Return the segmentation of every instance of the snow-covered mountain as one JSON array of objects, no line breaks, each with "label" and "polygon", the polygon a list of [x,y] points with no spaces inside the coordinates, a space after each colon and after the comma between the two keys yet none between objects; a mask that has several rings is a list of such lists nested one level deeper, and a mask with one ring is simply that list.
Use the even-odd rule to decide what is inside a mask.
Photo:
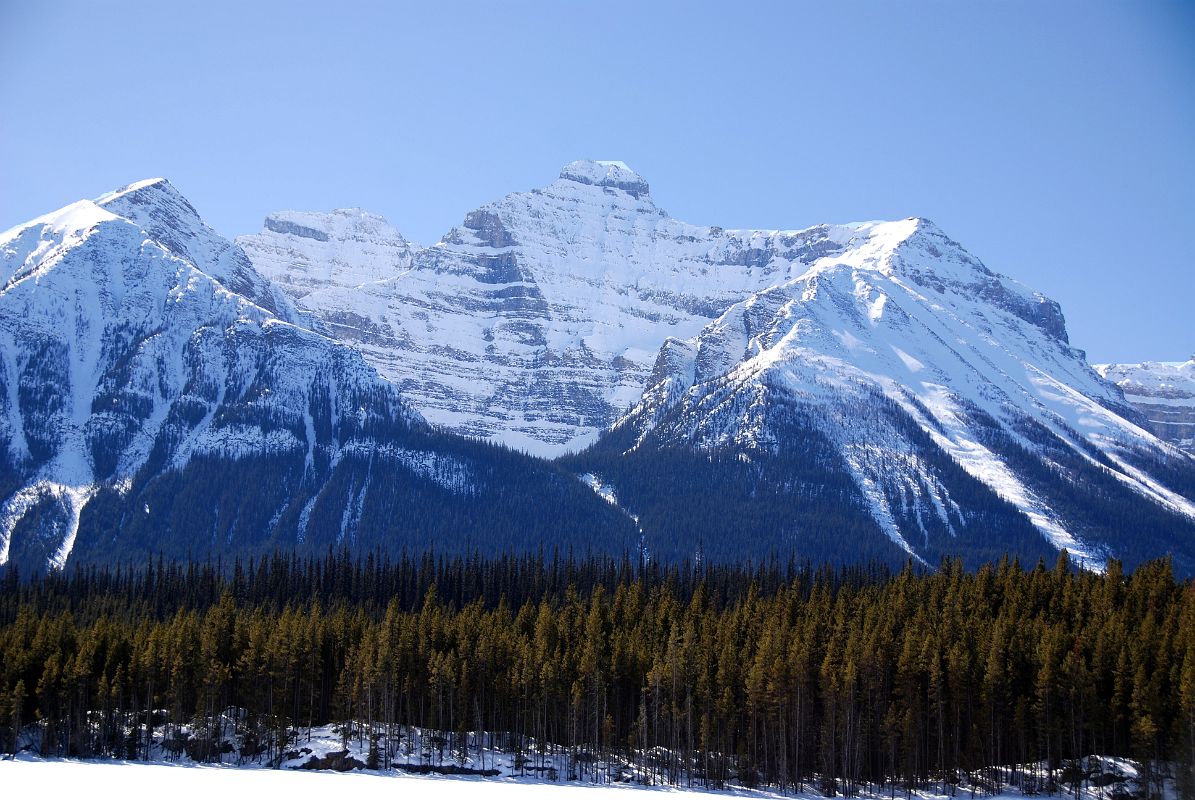
[{"label": "snow-covered mountain", "polygon": [[1123,392],[1127,400],[1139,410],[1146,420],[1147,427],[1160,438],[1178,446],[1195,456],[1195,355],[1190,360],[1183,362],[1146,362],[1138,364],[1108,364],[1096,365],[1096,370],[1106,379],[1115,383]]},{"label": "snow-covered mountain", "polygon": [[[513,194],[475,211],[434,246],[419,249],[379,217],[357,210],[273,213],[261,233],[229,242],[213,232],[168,181],[144,181],[0,233],[0,561],[42,566],[163,551],[178,555],[350,544],[366,547],[498,552],[546,546],[622,553],[642,545],[659,557],[761,558],[771,554],[843,561],[925,561],[959,553],[975,564],[1008,552],[1035,559],[1063,548],[1093,567],[1112,554],[1132,562],[1170,552],[1183,573],[1195,573],[1195,458],[1173,444],[1190,446],[1191,365],[1106,367],[1104,380],[1069,343],[1058,304],[988,269],[927,220],[815,227],[799,231],[729,231],[680,223],[653,204],[646,180],[619,162],[580,161],[544,189]],[[546,456],[593,446],[553,463],[480,442],[480,437]]]},{"label": "snow-covered mountain", "polygon": [[638,400],[649,378],[657,350],[666,337],[691,337],[730,305],[754,292],[802,274],[816,258],[840,252],[843,246],[820,228],[797,232],[731,231],[676,222],[652,202],[647,181],[620,162],[578,161],[564,166],[558,179],[542,189],[516,193],[475,210],[431,248],[415,249],[379,218],[354,210],[322,214],[291,212],[270,215],[261,233],[236,239],[258,270],[285,289],[301,309],[314,315],[327,333],[358,348],[367,360],[396,383],[429,420],[459,433],[491,439],[547,457],[584,446]]},{"label": "snow-covered mountain", "polygon": [[549,465],[435,432],[357,352],[291,322],[298,318],[289,300],[254,269],[241,250],[212,232],[168,181],[140,182],[92,201],[82,201],[0,234],[0,563],[61,566],[69,557],[124,558],[148,551],[188,553],[339,542],[395,548],[425,546],[428,537],[456,535],[449,549],[470,539],[470,518],[498,523],[479,544],[521,531],[531,538],[506,543],[530,547],[558,534],[551,519],[538,526],[525,519],[545,492],[557,502],[557,515],[573,512],[594,530],[634,537],[634,530],[584,486]]},{"label": "snow-covered mountain", "polygon": [[[850,524],[859,537],[847,547],[899,554],[932,563],[944,552],[1038,554],[1042,541],[1096,567],[1112,554],[1132,561],[1171,552],[1187,571],[1195,567],[1195,461],[1153,435],[1115,386],[1103,380],[1069,344],[1058,304],[988,269],[926,219],[895,222],[815,229],[805,235],[827,243],[807,271],[730,307],[693,339],[667,341],[659,353],[651,386],[637,405],[576,467],[591,472],[666,545],[700,536],[702,547],[736,548],[739,541],[806,543],[806,550],[845,548],[832,532]],[[706,478],[708,500],[682,480],[661,479],[652,490],[639,485],[643,463],[669,476],[668,460],[708,471],[700,462],[723,464]],[[767,503],[782,510],[758,520],[743,521]]]}]

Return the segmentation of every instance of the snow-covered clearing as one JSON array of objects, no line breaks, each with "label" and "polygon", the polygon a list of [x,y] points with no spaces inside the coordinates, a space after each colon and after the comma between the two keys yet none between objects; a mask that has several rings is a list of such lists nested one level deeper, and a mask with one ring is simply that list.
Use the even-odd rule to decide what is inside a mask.
[{"label": "snow-covered clearing", "polygon": [[[571,782],[551,782],[536,778],[490,778],[404,774],[398,773],[305,771],[219,765],[174,764],[116,761],[87,761],[22,757],[0,761],[0,797],[56,796],[73,796],[93,798],[164,797],[174,800],[209,800],[213,797],[245,797],[325,800],[336,795],[362,800],[399,797],[409,800],[465,798],[472,800],[600,800],[633,800],[637,797],[650,798],[662,793],[676,798],[719,798],[744,797],[768,800],[782,797],[778,792],[744,790],[704,791],[665,786],[611,785]],[[911,800],[944,800],[947,796],[931,789],[904,795]],[[1082,800],[1106,800],[1109,791],[1087,786],[1081,793]],[[996,795],[974,795],[992,800],[1009,800],[1024,796],[1011,789]],[[824,796],[812,790],[797,794],[787,793],[783,797],[799,800],[813,800]],[[1177,797],[1171,784],[1164,793],[1167,800]],[[859,797],[889,797],[888,791],[873,795],[863,792]],[[955,798],[972,797],[969,791],[958,790]],[[1054,796],[1074,797],[1073,791]]]},{"label": "snow-covered clearing", "polygon": [[165,797],[174,800],[247,797],[325,800],[336,795],[361,800],[401,797],[407,800],[462,798],[473,800],[572,800],[597,800],[598,796],[612,800],[633,800],[644,791],[663,792],[680,797],[712,797],[747,796],[763,798],[780,797],[769,793],[700,792],[664,787],[627,787],[542,782],[534,779],[489,779],[477,778],[279,770],[217,766],[191,766],[108,761],[22,760],[0,761],[0,786],[5,797],[20,797],[40,795],[99,798],[132,797]]}]

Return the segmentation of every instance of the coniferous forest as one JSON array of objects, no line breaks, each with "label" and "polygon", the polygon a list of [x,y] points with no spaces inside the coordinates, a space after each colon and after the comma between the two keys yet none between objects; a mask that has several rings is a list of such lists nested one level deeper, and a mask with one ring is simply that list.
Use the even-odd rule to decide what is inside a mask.
[{"label": "coniferous forest", "polygon": [[177,757],[276,764],[312,726],[335,723],[343,738],[368,741],[370,766],[385,768],[428,756],[402,748],[418,731],[435,731],[440,764],[464,760],[484,743],[518,752],[521,766],[548,752],[568,760],[566,779],[607,780],[611,763],[638,765],[651,781],[715,787],[736,784],[849,795],[939,785],[946,790],[1062,792],[1106,779],[1083,755],[1123,756],[1140,762],[1146,788],[1170,776],[1191,793],[1195,758],[1195,583],[1176,580],[1167,561],[1149,562],[1127,575],[1114,561],[1104,575],[1074,570],[1066,558],[1028,568],[1007,560],[971,572],[948,560],[935,572],[860,568],[667,566],[624,559],[374,557],[332,553],[316,559],[285,554],[243,563],[148,563],[127,567],[85,567],[23,579],[11,567],[0,585],[0,741],[10,752],[34,736],[43,755],[144,759],[153,740],[178,742]]}]

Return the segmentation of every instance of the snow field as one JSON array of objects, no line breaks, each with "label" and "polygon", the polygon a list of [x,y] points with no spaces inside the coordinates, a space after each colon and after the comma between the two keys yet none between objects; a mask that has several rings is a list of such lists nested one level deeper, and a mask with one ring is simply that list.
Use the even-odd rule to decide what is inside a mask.
[{"label": "snow field", "polygon": [[703,792],[664,787],[630,787],[551,783],[528,779],[488,779],[476,778],[278,770],[216,766],[191,766],[121,762],[99,762],[24,759],[0,762],[0,793],[7,797],[45,796],[98,798],[161,797],[173,800],[210,800],[214,798],[285,798],[289,800],[324,800],[336,796],[365,800],[400,797],[406,800],[449,800],[455,798],[479,800],[632,800],[646,791],[682,798],[745,796],[769,798],[780,795],[760,792]]}]

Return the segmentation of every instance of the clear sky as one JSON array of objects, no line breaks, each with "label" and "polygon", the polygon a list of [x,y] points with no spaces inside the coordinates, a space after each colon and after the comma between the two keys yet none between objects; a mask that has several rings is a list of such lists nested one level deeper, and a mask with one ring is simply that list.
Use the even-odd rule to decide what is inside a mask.
[{"label": "clear sky", "polygon": [[989,265],[1061,301],[1074,343],[1096,361],[1181,360],[1195,352],[1195,3],[1187,2],[693,2],[423,2],[79,2],[0,0],[0,229],[142,177],[165,175],[227,236],[256,231],[269,210],[360,206],[382,213],[411,239],[430,244],[473,208],[508,192],[545,185],[573,158],[623,159],[649,179],[656,202],[683,221],[729,227],[798,228],[820,223],[927,215]]}]

